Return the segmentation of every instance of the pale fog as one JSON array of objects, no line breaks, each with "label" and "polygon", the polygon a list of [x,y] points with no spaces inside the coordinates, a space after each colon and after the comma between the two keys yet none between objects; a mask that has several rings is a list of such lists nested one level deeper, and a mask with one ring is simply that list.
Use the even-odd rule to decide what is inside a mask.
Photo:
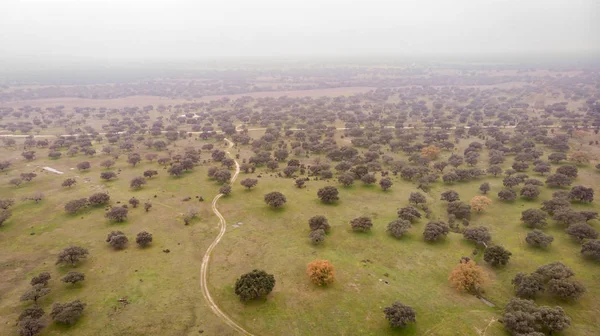
[{"label": "pale fog", "polygon": [[415,1],[349,0],[223,0],[219,1],[193,0],[1,0],[0,5],[0,60],[6,65],[12,61],[89,60],[101,61],[120,60],[132,61],[267,58],[297,57],[302,58],[325,57],[333,58],[408,55],[450,55],[573,54],[592,55],[600,51],[600,5],[598,0],[421,0]]}]

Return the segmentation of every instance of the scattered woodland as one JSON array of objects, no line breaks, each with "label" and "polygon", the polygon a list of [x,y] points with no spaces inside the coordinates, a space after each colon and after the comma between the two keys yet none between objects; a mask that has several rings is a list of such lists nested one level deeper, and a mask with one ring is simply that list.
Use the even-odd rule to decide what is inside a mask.
[{"label": "scattered woodland", "polygon": [[367,66],[197,71],[181,77],[87,84],[7,82],[0,86],[0,292],[0,320],[5,335],[325,335],[600,335],[600,248],[597,192],[600,178],[600,73],[593,69],[502,66],[439,65],[435,66]]}]

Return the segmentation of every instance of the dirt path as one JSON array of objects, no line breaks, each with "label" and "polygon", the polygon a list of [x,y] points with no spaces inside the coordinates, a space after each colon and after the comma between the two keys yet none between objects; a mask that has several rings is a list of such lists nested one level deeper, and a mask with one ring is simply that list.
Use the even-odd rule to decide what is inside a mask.
[{"label": "dirt path", "polygon": [[[247,335],[252,335],[252,334],[236,323],[222,311],[214,301],[209,291],[207,283],[208,265],[209,267],[210,257],[211,253],[218,244],[226,232],[226,223],[225,219],[218,210],[216,206],[217,202],[224,194],[217,194],[213,200],[211,205],[214,213],[219,219],[220,232],[211,244],[206,251],[202,261],[201,270],[201,287],[202,293],[208,304],[215,314],[224,322],[228,325],[242,334]],[[240,171],[240,167],[238,162],[228,150],[227,154],[234,159],[236,168],[235,167],[235,172],[231,179],[231,184],[234,183]],[[229,150],[235,145],[229,139],[225,139],[229,144]]]}]

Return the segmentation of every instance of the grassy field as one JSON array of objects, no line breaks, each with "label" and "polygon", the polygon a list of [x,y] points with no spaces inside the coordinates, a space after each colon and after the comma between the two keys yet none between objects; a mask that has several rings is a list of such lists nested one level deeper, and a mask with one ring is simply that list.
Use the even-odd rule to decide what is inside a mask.
[{"label": "grassy field", "polygon": [[[484,213],[472,215],[471,225],[483,225],[491,230],[493,242],[504,246],[514,254],[506,267],[491,268],[482,259],[481,248],[475,260],[484,267],[490,279],[483,295],[498,307],[492,309],[473,296],[457,292],[449,286],[447,277],[462,256],[469,256],[476,246],[452,232],[445,241],[433,244],[423,242],[422,233],[426,219],[416,223],[406,237],[397,240],[385,233],[387,223],[396,218],[397,209],[407,205],[410,192],[417,190],[415,185],[394,177],[394,186],[386,193],[377,186],[365,186],[359,181],[349,188],[340,187],[340,201],[333,205],[322,204],[316,196],[317,189],[326,185],[339,185],[333,181],[309,181],[304,189],[295,188],[293,180],[276,177],[263,173],[256,188],[248,191],[237,184],[231,196],[223,199],[220,206],[230,225],[241,222],[242,226],[229,231],[215,252],[209,280],[217,299],[231,316],[256,334],[291,335],[331,334],[348,335],[476,335],[494,319],[514,294],[510,281],[517,272],[533,272],[538,266],[558,260],[571,267],[589,291],[576,303],[566,303],[546,297],[537,298],[538,304],[563,306],[574,321],[564,335],[594,335],[600,332],[597,318],[600,307],[596,299],[600,293],[597,264],[581,257],[579,244],[566,235],[561,226],[552,222],[546,231],[555,237],[554,245],[545,251],[528,247],[524,240],[528,229],[519,221],[522,210],[541,206],[542,200],[550,199],[553,190],[544,187],[538,200],[504,203],[495,196],[502,187],[502,178],[483,178],[477,181],[446,186],[439,181],[429,193],[429,204],[437,218],[446,221],[445,202],[439,200],[439,193],[451,189],[456,190],[465,202],[479,194],[478,185],[488,180],[493,188],[489,196],[494,202]],[[277,283],[272,294],[265,301],[242,304],[233,293],[233,285],[239,275],[255,268],[263,269],[275,275]],[[418,323],[400,331],[390,329],[381,309],[397,300],[416,308]],[[306,264],[316,259],[327,259],[336,266],[336,283],[326,288],[315,288],[305,274]],[[308,240],[308,219],[317,214],[326,215],[332,227],[323,246],[314,247]],[[371,233],[357,233],[350,231],[349,220],[362,214],[373,218],[374,226]],[[275,189],[285,194],[289,202],[281,209],[271,209],[263,202],[262,195]],[[595,185],[598,175],[591,166],[582,168],[576,184]],[[491,323],[486,335],[506,335],[500,323]],[[597,204],[574,206],[580,208],[599,210]],[[464,146],[473,139],[463,141],[459,147]],[[241,174],[239,179],[247,178],[247,174]]]},{"label": "grassy field", "polygon": [[[0,229],[0,273],[3,280],[0,284],[0,323],[10,329],[19,313],[30,304],[18,302],[20,295],[28,288],[30,278],[42,271],[51,272],[51,293],[39,301],[48,314],[52,302],[65,302],[78,298],[87,303],[86,312],[81,320],[71,328],[61,328],[54,324],[45,330],[43,335],[163,335],[197,334],[200,329],[212,334],[225,334],[229,331],[215,319],[209,308],[202,303],[199,278],[202,255],[218,231],[218,220],[210,208],[210,201],[218,192],[218,186],[206,179],[206,167],[201,166],[179,178],[172,178],[157,164],[144,161],[133,168],[120,158],[112,171],[120,171],[118,179],[108,182],[101,180],[99,163],[108,158],[105,154],[90,159],[81,155],[52,160],[42,157],[44,150],[37,150],[41,157],[31,162],[20,161],[20,151],[1,150],[1,156],[18,160],[14,166],[0,176],[0,193],[3,197],[16,199],[12,217]],[[113,205],[124,204],[134,195],[143,205],[135,209],[130,208],[128,221],[115,225],[104,218],[104,208],[91,207],[77,215],[67,215],[62,208],[68,200],[89,196],[97,191],[108,191]],[[73,268],[55,265],[56,254],[69,245],[79,245],[89,250],[89,258],[74,269],[86,274],[86,281],[72,287],[58,280]],[[115,251],[104,241],[111,230],[121,230],[129,237],[129,247],[122,251]],[[153,178],[139,192],[129,189],[129,181],[150,168],[159,170],[159,175]],[[7,181],[25,171],[35,171],[39,176],[15,189]],[[142,230],[150,231],[155,239],[149,248],[141,249],[135,245],[135,235]],[[199,208],[199,218],[189,226],[184,226],[181,216],[190,207]],[[20,202],[20,197],[42,190],[46,198],[38,204],[31,201]],[[88,173],[70,169],[78,163],[86,160],[90,161],[93,167]],[[59,185],[68,177],[75,177],[79,183],[71,188],[63,188]],[[41,170],[46,165],[66,173],[59,175]],[[143,208],[144,201],[150,201],[153,206],[147,214]],[[125,305],[117,301],[126,297],[130,304]],[[201,203],[194,196],[203,196],[205,201]],[[193,198],[186,203],[181,200],[188,196]],[[162,249],[169,249],[171,253],[164,253]]]}]

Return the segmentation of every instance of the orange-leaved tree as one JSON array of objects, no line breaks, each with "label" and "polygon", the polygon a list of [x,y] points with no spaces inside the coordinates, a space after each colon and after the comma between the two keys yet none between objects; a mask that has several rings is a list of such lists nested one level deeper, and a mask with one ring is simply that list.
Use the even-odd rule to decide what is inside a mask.
[{"label": "orange-leaved tree", "polygon": [[435,160],[438,156],[440,152],[440,150],[437,146],[431,145],[428,146],[421,149],[421,155],[430,159],[431,160]]},{"label": "orange-leaved tree", "polygon": [[313,283],[317,285],[322,286],[332,283],[334,280],[335,274],[335,270],[333,265],[327,260],[315,260],[307,265],[307,274]]},{"label": "orange-leaved tree", "polygon": [[476,265],[474,261],[464,257],[459,264],[453,269],[448,278],[452,286],[458,290],[465,291],[476,294],[479,292],[479,288],[483,286],[487,280],[487,277],[482,268]]},{"label": "orange-leaved tree", "polygon": [[492,200],[485,196],[474,196],[470,201],[470,205],[472,209],[478,212],[480,212],[486,209],[492,202]]}]

